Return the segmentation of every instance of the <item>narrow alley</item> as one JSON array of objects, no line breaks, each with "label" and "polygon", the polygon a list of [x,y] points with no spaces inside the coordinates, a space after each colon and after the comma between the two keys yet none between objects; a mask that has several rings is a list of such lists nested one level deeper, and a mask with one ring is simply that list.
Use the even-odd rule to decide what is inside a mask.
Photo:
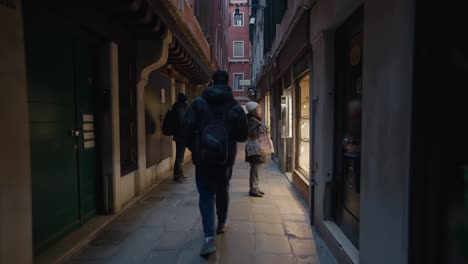
[{"label": "narrow alley", "polygon": [[[180,263],[259,264],[263,263],[412,264],[468,264],[468,122],[463,122],[468,115],[468,45],[464,0],[180,0],[0,0],[0,264]],[[212,192],[197,181],[203,198],[204,232],[202,227],[194,169],[191,160],[205,159],[206,163],[230,166],[235,157],[225,138],[247,143],[253,170],[244,160],[244,144],[238,144],[239,151],[230,186],[229,229],[214,240]],[[226,185],[217,191],[221,206],[219,232],[224,232]],[[258,165],[268,158],[260,180],[260,189],[255,186]],[[196,172],[203,176],[219,171],[203,166]],[[223,151],[211,153],[199,148],[200,143]],[[206,260],[198,255],[210,255],[216,249],[216,253]]]},{"label": "narrow alley", "polygon": [[274,162],[266,163],[260,183],[266,194],[263,198],[248,197],[248,175],[249,165],[244,160],[243,145],[240,143],[238,156],[234,170],[230,188],[229,230],[216,238],[217,253],[206,260],[198,255],[204,238],[198,206],[198,194],[194,181],[194,167],[190,165],[185,166],[186,174],[193,178],[187,184],[178,184],[168,177],[104,228],[88,246],[69,259],[67,263],[79,264],[90,263],[156,263],[165,264],[218,263],[227,264],[231,263],[282,264],[294,263],[327,264],[336,263],[324,243],[310,227],[307,213],[287,179]]}]

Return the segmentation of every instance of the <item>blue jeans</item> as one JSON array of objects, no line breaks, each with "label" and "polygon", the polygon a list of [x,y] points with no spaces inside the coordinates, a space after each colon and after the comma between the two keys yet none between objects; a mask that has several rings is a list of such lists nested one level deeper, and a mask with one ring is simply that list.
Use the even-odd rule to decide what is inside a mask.
[{"label": "blue jeans", "polygon": [[228,212],[229,200],[229,182],[232,176],[232,166],[226,167],[215,167],[198,165],[200,166],[196,166],[196,173],[195,171],[197,189],[199,193],[199,207],[202,218],[202,221],[205,237],[215,237],[215,205],[216,207],[216,212],[218,220],[218,223],[222,223],[226,221]]}]

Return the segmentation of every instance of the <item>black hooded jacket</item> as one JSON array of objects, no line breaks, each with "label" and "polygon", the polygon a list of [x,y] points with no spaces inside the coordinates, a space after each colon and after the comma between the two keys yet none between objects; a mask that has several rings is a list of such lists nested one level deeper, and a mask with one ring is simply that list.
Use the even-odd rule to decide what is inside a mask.
[{"label": "black hooded jacket", "polygon": [[198,160],[197,150],[194,145],[197,132],[201,130],[200,124],[204,117],[206,112],[210,110],[209,105],[216,107],[222,107],[228,105],[232,102],[232,106],[230,110],[227,111],[227,121],[230,125],[229,137],[231,141],[229,149],[227,166],[233,165],[237,154],[237,147],[236,142],[243,142],[247,140],[248,132],[248,125],[246,116],[244,110],[234,99],[231,88],[226,85],[215,84],[215,85],[210,86],[203,91],[202,95],[194,99],[189,106],[185,114],[184,133],[184,140],[187,147],[191,150],[193,163],[197,166]]},{"label": "black hooded jacket", "polygon": [[175,121],[176,123],[176,129],[174,137],[173,135],[173,140],[176,141],[180,141],[182,136],[184,118],[187,105],[185,102],[175,102],[172,107],[172,111],[175,111],[176,115],[175,116],[177,120]]}]

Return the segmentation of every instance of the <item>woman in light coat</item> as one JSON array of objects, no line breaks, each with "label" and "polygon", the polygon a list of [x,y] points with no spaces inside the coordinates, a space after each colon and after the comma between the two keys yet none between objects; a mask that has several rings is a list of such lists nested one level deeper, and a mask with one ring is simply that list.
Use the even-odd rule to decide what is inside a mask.
[{"label": "woman in light coat", "polygon": [[[250,185],[249,196],[258,197],[263,197],[264,193],[259,187],[259,177],[261,174],[261,165],[268,162],[271,158],[271,154],[257,155],[248,156],[246,147],[246,162],[250,162]],[[258,103],[254,102],[247,102],[246,107],[248,112],[247,119],[248,117],[249,139],[251,140],[257,138],[262,134],[269,133],[268,128],[262,122],[262,108]]]}]

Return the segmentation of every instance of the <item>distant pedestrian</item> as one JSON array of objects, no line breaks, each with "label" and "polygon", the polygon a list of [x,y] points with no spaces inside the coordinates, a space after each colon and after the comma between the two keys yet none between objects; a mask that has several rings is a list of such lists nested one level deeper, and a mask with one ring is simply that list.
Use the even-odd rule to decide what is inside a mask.
[{"label": "distant pedestrian", "polygon": [[177,101],[172,107],[174,122],[175,126],[175,131],[173,139],[176,143],[176,157],[174,163],[173,174],[173,180],[180,183],[184,183],[191,179],[190,177],[184,176],[182,165],[184,159],[185,151],[186,147],[182,137],[184,118],[187,106],[187,96],[183,93],[179,93],[178,96]]},{"label": "distant pedestrian", "polygon": [[271,154],[273,151],[268,129],[262,122],[262,108],[257,102],[248,102],[246,106],[248,113],[248,123],[249,131],[248,140],[246,146],[246,156],[245,160],[250,163],[250,182],[249,196],[258,197],[263,197],[264,193],[259,187],[259,178],[261,174],[261,168],[262,164],[267,163],[271,158]]},{"label": "distant pedestrian", "polygon": [[199,205],[205,238],[200,255],[208,256],[216,251],[215,242],[215,205],[218,222],[216,233],[220,234],[225,232],[228,226],[229,186],[237,151],[237,142],[242,142],[246,140],[248,131],[247,120],[243,109],[234,98],[231,88],[227,84],[229,79],[226,71],[216,71],[212,77],[212,85],[205,89],[201,95],[192,101],[185,115],[185,139],[188,147],[192,152],[192,159],[195,165],[196,186],[199,193]]}]

